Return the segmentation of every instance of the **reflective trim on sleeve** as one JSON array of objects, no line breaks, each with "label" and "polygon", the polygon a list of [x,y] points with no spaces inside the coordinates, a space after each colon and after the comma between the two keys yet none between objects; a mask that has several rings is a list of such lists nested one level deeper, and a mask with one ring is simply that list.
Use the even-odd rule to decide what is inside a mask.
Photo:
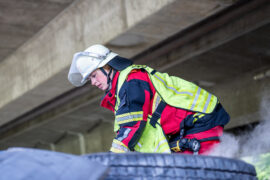
[{"label": "reflective trim on sleeve", "polygon": [[200,94],[201,89],[199,86],[198,89],[194,99],[191,107],[190,110],[193,110],[196,104]]},{"label": "reflective trim on sleeve", "polygon": [[138,111],[140,112],[135,112],[127,113],[119,115],[116,116],[116,120],[119,125],[121,124],[130,122],[143,120],[143,111]]},{"label": "reflective trim on sleeve", "polygon": [[160,95],[159,97],[158,93],[156,93],[153,100],[153,104],[152,108],[153,112],[155,111],[159,104],[161,100]]},{"label": "reflective trim on sleeve", "polygon": [[125,152],[130,152],[130,151],[127,146],[126,146],[121,142],[115,139],[114,138],[111,149],[110,150],[110,151],[118,153]]},{"label": "reflective trim on sleeve", "polygon": [[212,94],[210,93],[209,92],[207,100],[205,104],[202,112],[205,113],[207,109],[209,104],[212,97]]},{"label": "reflective trim on sleeve", "polygon": [[164,139],[160,141],[159,142],[154,151],[155,152],[157,152],[160,148],[162,145],[167,144],[167,141],[168,140]]},{"label": "reflective trim on sleeve", "polygon": [[118,141],[122,141],[126,138],[127,138],[131,130],[132,129],[126,128],[124,131],[123,135],[117,138]]},{"label": "reflective trim on sleeve", "polygon": [[183,92],[185,91],[180,92],[178,91],[173,87],[168,86],[164,80],[160,77],[155,74],[154,73],[154,77],[155,77],[160,81],[169,89],[173,91],[177,94],[186,94],[190,96],[194,95],[193,94],[189,92]]},{"label": "reflective trim on sleeve", "polygon": [[137,145],[141,148],[142,146],[138,141]]},{"label": "reflective trim on sleeve", "polygon": [[161,153],[169,153],[170,155],[171,151],[169,150],[165,150]]},{"label": "reflective trim on sleeve", "polygon": [[116,153],[125,153],[125,151],[124,150],[120,150],[116,148],[112,147],[111,147],[110,151]]}]

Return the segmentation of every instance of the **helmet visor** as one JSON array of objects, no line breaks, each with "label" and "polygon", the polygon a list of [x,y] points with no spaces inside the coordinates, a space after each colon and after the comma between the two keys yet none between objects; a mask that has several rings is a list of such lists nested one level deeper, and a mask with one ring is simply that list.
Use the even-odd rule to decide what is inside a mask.
[{"label": "helmet visor", "polygon": [[97,69],[99,64],[103,61],[106,56],[102,56],[94,53],[88,52],[77,52],[79,53],[75,53],[73,57],[72,64],[71,64],[68,76],[68,79],[73,85],[78,87],[83,85],[85,84],[87,80],[86,78],[96,69]]}]

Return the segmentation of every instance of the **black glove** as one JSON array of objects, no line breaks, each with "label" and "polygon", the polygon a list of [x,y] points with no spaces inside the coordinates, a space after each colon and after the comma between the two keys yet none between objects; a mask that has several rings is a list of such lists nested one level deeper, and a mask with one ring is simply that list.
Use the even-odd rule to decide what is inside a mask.
[{"label": "black glove", "polygon": [[196,139],[189,139],[183,138],[183,139],[176,141],[172,142],[169,144],[172,151],[177,152],[182,152],[186,150],[188,150],[194,152],[198,152],[200,148],[200,142]]}]

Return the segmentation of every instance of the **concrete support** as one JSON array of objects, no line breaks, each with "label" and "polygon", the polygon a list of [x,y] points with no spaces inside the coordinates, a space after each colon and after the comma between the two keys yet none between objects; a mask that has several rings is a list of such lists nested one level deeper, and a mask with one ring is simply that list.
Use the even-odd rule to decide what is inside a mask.
[{"label": "concrete support", "polygon": [[56,151],[61,152],[70,153],[74,154],[79,155],[81,154],[80,149],[77,147],[79,147],[79,143],[76,137],[72,136],[65,136],[67,137],[63,139],[55,145],[56,149]]},{"label": "concrete support", "polygon": [[57,151],[69,153],[76,154],[80,155],[85,153],[85,147],[84,138],[82,134],[81,133],[69,132],[64,132],[62,136],[56,141],[54,142],[55,146],[55,150]]},{"label": "concrete support", "polygon": [[83,134],[81,133],[77,133],[68,131],[67,134],[68,134],[72,135],[77,136],[79,144],[79,148],[78,149],[80,150],[80,154],[85,154],[86,153],[85,146],[85,139]]},{"label": "concrete support", "polygon": [[113,132],[113,124],[111,123],[102,123],[102,124],[89,132],[85,134],[86,144],[86,151],[87,153],[98,152],[108,152],[111,146],[112,141],[115,135]]},{"label": "concrete support", "polygon": [[46,142],[39,141],[34,147],[35,148],[48,150],[55,151],[55,144]]},{"label": "concrete support", "polygon": [[[109,151],[111,144],[113,137],[114,139],[113,127],[112,123],[103,123],[98,126],[96,126],[89,131],[84,133],[70,132],[64,132],[62,136],[60,136],[58,140],[57,140],[53,143],[38,142],[34,147],[36,148],[63,152],[75,154],[84,154],[97,152],[101,152],[101,151],[105,152]],[[0,146],[0,150],[5,148],[1,148]]]},{"label": "concrete support", "polygon": [[266,115],[270,110],[270,77],[265,78],[260,80],[254,80],[255,73],[250,73],[240,77],[235,77],[232,81],[228,81],[216,86],[213,90],[217,96],[221,98],[220,100],[226,109],[229,113],[231,117],[231,121],[226,128],[228,129],[240,126],[247,124],[270,119],[267,119]]}]

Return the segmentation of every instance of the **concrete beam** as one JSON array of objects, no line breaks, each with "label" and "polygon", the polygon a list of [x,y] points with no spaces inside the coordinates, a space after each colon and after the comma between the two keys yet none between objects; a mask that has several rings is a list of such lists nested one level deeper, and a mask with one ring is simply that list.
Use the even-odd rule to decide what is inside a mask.
[{"label": "concrete beam", "polygon": [[17,136],[25,132],[25,130],[28,131],[37,127],[39,127],[59,117],[69,113],[79,108],[97,101],[100,99],[101,92],[96,89],[91,91],[90,92],[89,87],[85,86],[84,88],[76,89],[72,90],[53,100],[48,102],[24,115],[16,119],[12,122],[5,124],[0,130],[0,140],[3,140],[7,138],[10,138],[15,135]]},{"label": "concrete beam", "polygon": [[[38,33],[26,43],[22,45],[19,49],[0,63],[0,84],[2,84],[0,91],[1,96],[0,109],[0,126],[37,106],[73,88],[66,80],[67,72],[67,68],[70,66],[71,58],[74,52],[83,50],[90,44],[100,43],[104,44],[123,32],[147,16],[157,11],[171,2],[173,0],[156,0],[153,7],[153,0],[140,0],[135,2],[126,0],[116,0],[112,1],[106,0],[81,0],[74,3],[61,13],[52,21]],[[52,78],[57,74],[62,74],[60,79]],[[52,85],[43,87],[48,80],[53,80],[48,84]],[[35,90],[36,86],[40,88]]]},{"label": "concrete beam", "polygon": [[270,16],[266,16],[270,11],[270,2],[267,0],[254,0],[252,1],[241,1],[221,11],[182,31],[137,55],[133,59],[138,64],[146,64],[155,68],[161,71],[165,71],[170,68],[210,50],[256,29],[269,23],[270,23]]}]

